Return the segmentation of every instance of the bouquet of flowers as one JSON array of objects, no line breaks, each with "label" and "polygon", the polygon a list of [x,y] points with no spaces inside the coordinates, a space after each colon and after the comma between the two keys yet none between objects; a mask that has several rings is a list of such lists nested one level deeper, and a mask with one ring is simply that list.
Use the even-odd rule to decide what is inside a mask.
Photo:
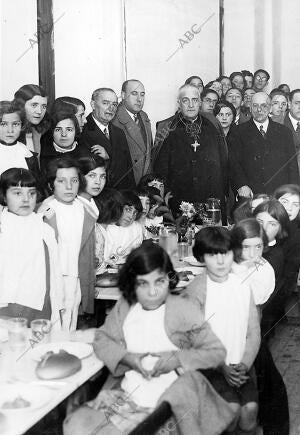
[{"label": "bouquet of flowers", "polygon": [[182,216],[186,216],[189,219],[193,218],[193,217],[196,213],[196,211],[193,203],[182,201],[180,205],[180,209],[182,212]]}]

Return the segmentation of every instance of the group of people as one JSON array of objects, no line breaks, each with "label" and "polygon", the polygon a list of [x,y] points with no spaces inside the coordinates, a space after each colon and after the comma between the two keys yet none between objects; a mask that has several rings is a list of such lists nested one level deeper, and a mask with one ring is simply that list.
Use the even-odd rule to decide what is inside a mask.
[{"label": "group of people", "polygon": [[[0,316],[24,317],[29,321],[39,318],[51,319],[53,327],[75,331],[79,314],[94,315],[95,279],[109,267],[121,267],[119,286],[122,296],[96,335],[94,349],[115,377],[125,376],[117,390],[102,393],[91,405],[91,434],[103,419],[104,430],[128,432],[152,410],[166,393],[168,402],[177,401],[176,386],[188,386],[187,397],[193,391],[201,409],[201,401],[194,383],[201,384],[212,413],[216,431],[237,431],[251,434],[256,425],[258,409],[258,392],[260,399],[259,414],[267,433],[287,434],[288,414],[285,388],[267,347],[266,341],[283,315],[287,296],[295,289],[300,262],[300,235],[298,223],[300,200],[298,148],[300,144],[300,89],[290,90],[287,85],[280,85],[268,95],[265,90],[270,76],[267,71],[260,69],[253,74],[246,70],[219,77],[205,86],[199,76],[190,76],[179,89],[177,97],[178,109],[170,118],[158,122],[153,144],[150,120],[144,111],[145,89],[140,80],[128,80],[122,84],[120,103],[113,89],[103,87],[95,90],[91,98],[92,111],[85,120],[85,104],[76,97],[59,97],[48,107],[48,97],[38,85],[24,85],[15,93],[13,101],[0,101]],[[160,225],[177,222],[181,202],[202,203],[211,197],[220,199],[223,225],[233,224],[233,230],[215,227],[202,228],[196,236],[193,252],[195,257],[206,266],[206,273],[199,276],[179,295],[172,294],[178,279],[170,259],[163,249],[146,241],[157,237]],[[141,388],[106,421],[107,410],[118,395],[128,396],[138,384]],[[264,383],[267,376],[271,376],[279,394],[285,422],[279,421],[276,397]],[[187,428],[185,418],[180,425],[182,433],[193,432],[197,426],[210,433],[198,414]],[[65,433],[73,433],[83,417],[80,410],[65,423]],[[266,404],[276,400],[271,412]],[[260,377],[256,379],[254,365]]]}]

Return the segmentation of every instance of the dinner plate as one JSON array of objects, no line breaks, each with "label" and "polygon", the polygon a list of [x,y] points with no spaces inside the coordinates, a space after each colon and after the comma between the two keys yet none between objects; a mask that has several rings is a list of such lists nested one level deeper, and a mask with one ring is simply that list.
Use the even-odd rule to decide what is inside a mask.
[{"label": "dinner plate", "polygon": [[28,352],[30,352],[30,356],[33,360],[37,361],[41,360],[42,356],[51,351],[55,353],[59,353],[59,350],[64,350],[69,353],[74,355],[81,359],[85,358],[92,354],[94,348],[90,344],[78,342],[55,342],[53,343],[47,343],[38,345]]},{"label": "dinner plate", "polygon": [[184,257],[183,260],[192,266],[198,267],[202,267],[204,265],[199,262],[198,262],[194,256],[187,256],[189,257]]},{"label": "dinner plate", "polygon": [[[0,411],[4,413],[12,412],[16,413],[31,411],[42,407],[48,403],[53,397],[53,390],[47,389],[47,387],[40,386],[29,384],[15,383],[17,384],[2,384],[0,394]],[[16,408],[14,407],[6,408],[5,405],[9,404],[19,398],[22,399],[28,403],[28,406],[24,407]]]},{"label": "dinner plate", "polygon": [[203,271],[204,270],[200,267],[190,266],[191,265],[187,266],[181,267],[176,267],[176,271],[178,272],[183,271],[188,271],[192,272],[194,276],[201,274]]}]

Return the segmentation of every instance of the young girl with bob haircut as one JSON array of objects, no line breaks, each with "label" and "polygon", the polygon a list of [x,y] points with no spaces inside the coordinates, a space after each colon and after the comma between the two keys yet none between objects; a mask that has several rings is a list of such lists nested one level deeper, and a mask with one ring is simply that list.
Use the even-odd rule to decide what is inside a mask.
[{"label": "young girl with bob haircut", "polygon": [[275,286],[275,276],[273,267],[262,256],[263,252],[268,249],[268,240],[265,231],[255,218],[250,218],[241,221],[235,225],[231,232],[231,239],[235,262],[233,265],[232,271],[240,277],[242,281],[246,279],[250,286],[256,306],[261,306],[267,301],[274,290]]},{"label": "young girl with bob haircut", "polygon": [[[178,279],[168,255],[160,246],[150,243],[133,250],[130,254],[120,272],[119,285],[122,296],[107,317],[104,325],[96,331],[94,346],[95,353],[109,369],[120,387],[117,389],[101,391],[95,400],[88,403],[90,410],[86,407],[71,415],[69,421],[65,422],[64,434],[80,434],[85,423],[85,432],[92,433],[95,427],[100,428],[96,434],[119,433],[127,434],[153,410],[162,394],[178,377],[177,370],[190,371],[218,366],[225,356],[223,347],[213,333],[194,302],[188,298],[170,294],[177,284]],[[111,408],[117,397],[119,398],[118,407]],[[190,398],[181,396],[182,406]],[[216,421],[212,420],[209,424],[214,425]],[[200,433],[218,433],[204,431]]]},{"label": "young girl with bob haircut", "polygon": [[106,163],[104,159],[98,156],[99,157],[83,157],[78,160],[78,164],[80,171],[83,176],[83,180],[82,186],[79,191],[78,198],[95,219],[97,219],[99,212],[98,208],[94,200],[102,191],[105,186],[107,177],[106,174]]},{"label": "young girl with bob haircut", "polygon": [[109,225],[107,228],[107,242],[105,246],[105,260],[112,264],[123,264],[128,254],[134,249],[142,244],[143,240],[143,227],[138,221],[142,213],[143,209],[140,199],[133,191],[128,190],[120,191],[122,200],[122,215],[116,224]]},{"label": "young girl with bob haircut", "polygon": [[233,257],[232,243],[230,233],[227,229],[220,227],[207,227],[202,229],[196,234],[193,252],[195,258],[206,265],[206,272],[199,275],[187,286],[186,293],[197,300],[200,305],[204,307],[205,319],[210,325],[213,331],[225,347],[227,353],[225,362],[219,371],[211,370],[204,372],[208,379],[217,391],[230,405],[236,414],[236,419],[227,431],[233,431],[238,426],[240,433],[249,433],[254,430],[256,426],[258,393],[255,383],[255,375],[252,367],[259,349],[260,341],[260,330],[258,314],[249,285],[246,281],[241,282],[239,278],[231,272]]},{"label": "young girl with bob haircut", "polygon": [[60,328],[60,311],[63,307],[63,288],[62,277],[58,257],[58,249],[54,232],[43,220],[41,215],[34,213],[37,195],[36,181],[29,170],[21,168],[10,168],[2,173],[0,180],[0,202],[5,206],[0,214],[0,314],[13,317],[25,317],[29,323],[33,320],[42,318],[51,319],[53,328]]},{"label": "young girl with bob haircut", "polygon": [[94,314],[94,293],[95,275],[94,264],[95,242],[95,220],[78,199],[77,196],[81,181],[81,175],[76,163],[72,159],[62,158],[54,160],[50,164],[48,174],[48,180],[49,186],[53,193],[53,198],[45,200],[42,208],[38,211],[44,211],[45,221],[54,229],[58,242],[61,265],[64,283],[65,309],[63,316],[63,327],[67,330],[76,330],[79,306],[81,306],[82,313]]},{"label": "young girl with bob haircut", "polygon": [[25,127],[19,140],[24,143],[30,151],[37,153],[38,157],[39,157],[41,150],[41,135],[47,131],[50,125],[49,116],[47,112],[47,106],[48,98],[46,92],[42,87],[32,84],[28,84],[21,87],[14,95],[14,100],[20,107],[26,120]]}]

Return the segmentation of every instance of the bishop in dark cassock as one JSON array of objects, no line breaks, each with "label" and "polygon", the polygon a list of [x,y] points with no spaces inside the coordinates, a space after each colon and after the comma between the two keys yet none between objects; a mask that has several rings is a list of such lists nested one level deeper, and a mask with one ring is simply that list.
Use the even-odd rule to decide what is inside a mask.
[{"label": "bishop in dark cassock", "polygon": [[178,211],[181,201],[196,202],[204,202],[211,197],[220,199],[221,203],[223,222],[226,222],[225,204],[228,188],[227,149],[218,132],[211,122],[199,114],[200,106],[201,105],[199,91],[195,86],[185,85],[179,89],[178,102],[180,113],[175,127],[164,141],[154,163],[154,173],[164,178],[167,186],[171,191],[173,195],[170,205],[175,216]]}]

